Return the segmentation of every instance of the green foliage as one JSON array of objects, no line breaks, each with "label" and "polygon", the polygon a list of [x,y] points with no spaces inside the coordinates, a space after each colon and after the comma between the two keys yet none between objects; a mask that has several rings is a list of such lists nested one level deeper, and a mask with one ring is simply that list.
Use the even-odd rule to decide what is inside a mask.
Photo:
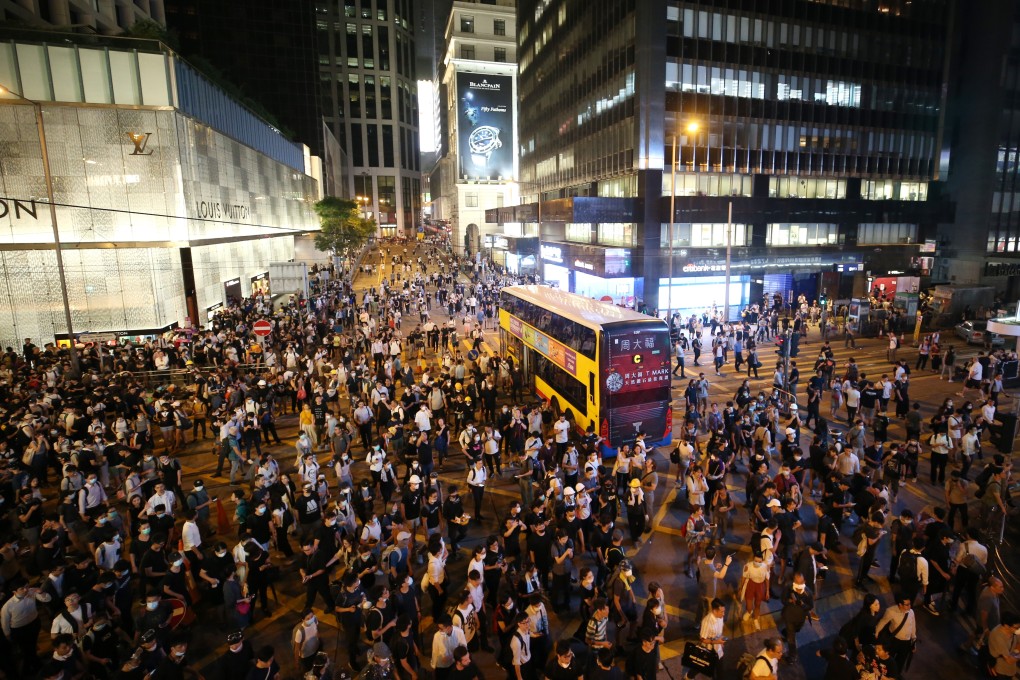
[{"label": "green foliage", "polygon": [[357,202],[331,196],[327,196],[315,204],[314,209],[319,217],[321,230],[315,237],[316,248],[323,252],[333,252],[336,256],[344,257],[363,246],[376,232],[376,220],[362,217],[360,208]]},{"label": "green foliage", "polygon": [[179,41],[176,32],[169,28],[169,30],[154,20],[144,18],[137,21],[128,29],[124,31],[121,35],[125,37],[158,40],[173,49],[178,50]]}]

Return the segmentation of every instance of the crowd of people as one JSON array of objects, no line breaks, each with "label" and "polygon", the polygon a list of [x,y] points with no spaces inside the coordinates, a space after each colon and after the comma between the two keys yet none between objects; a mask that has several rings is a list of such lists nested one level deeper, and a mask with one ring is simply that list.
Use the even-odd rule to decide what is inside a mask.
[{"label": "crowd of people", "polygon": [[[684,425],[665,459],[640,435],[609,459],[595,429],[580,433],[548,403],[531,398],[515,361],[484,342],[503,285],[528,280],[474,266],[437,246],[408,244],[379,251],[366,288],[341,271],[317,280],[310,296],[276,309],[267,296],[239,301],[218,314],[211,328],[171,342],[120,348],[109,358],[87,350],[76,374],[65,350],[26,343],[2,356],[0,450],[4,506],[0,670],[10,678],[181,678],[198,673],[188,647],[209,616],[223,632],[223,651],[206,670],[225,680],[273,680],[295,666],[312,679],[332,672],[321,611],[335,627],[342,663],[369,677],[483,679],[474,654],[490,655],[511,679],[658,678],[672,607],[694,612],[697,629],[683,658],[689,674],[721,672],[729,650],[727,608],[739,607],[738,633],[760,631],[770,599],[782,603],[774,618],[782,632],[736,664],[745,678],[775,679],[781,662],[797,663],[797,633],[817,615],[813,596],[834,564],[851,562],[864,605],[826,650],[829,678],[900,678],[909,666],[918,632],[916,616],[955,612],[961,601],[976,624],[968,645],[1005,678],[1016,671],[1018,617],[998,608],[1003,583],[990,573],[989,546],[999,541],[1011,502],[1009,457],[982,453],[995,417],[995,358],[981,354],[982,375],[966,384],[982,402],[944,403],[926,423],[906,391],[911,367],[901,360],[882,379],[870,378],[824,343],[803,397],[798,397],[799,374],[773,375],[773,389],[755,394],[749,378],[762,365],[755,343],[805,331],[811,315],[773,321],[771,312],[734,326],[692,319],[676,334],[676,374],[699,365],[705,331],[716,371],[746,368],[749,379],[723,405],[702,372],[687,385]],[[669,476],[677,485],[687,577],[698,581],[697,601],[669,600],[662,585],[642,578],[631,555],[651,537]],[[278,586],[305,592],[286,650],[254,643],[254,620],[270,615]],[[900,487],[916,482],[923,461],[930,465],[930,494],[946,498],[917,516],[896,503]],[[879,546],[888,544],[896,601],[885,611],[872,586]],[[216,462],[215,472],[185,475],[188,454]],[[887,425],[891,401],[907,435],[894,442]],[[278,431],[294,423],[299,431],[292,453]],[[571,622],[572,633],[555,639],[550,618]],[[251,333],[260,318],[274,325],[269,339]],[[231,484],[230,498],[217,499],[206,486]],[[498,507],[491,493],[496,488],[515,497]],[[734,542],[751,548],[735,566]],[[136,373],[176,369],[164,379]],[[740,571],[733,593],[726,575]]]}]

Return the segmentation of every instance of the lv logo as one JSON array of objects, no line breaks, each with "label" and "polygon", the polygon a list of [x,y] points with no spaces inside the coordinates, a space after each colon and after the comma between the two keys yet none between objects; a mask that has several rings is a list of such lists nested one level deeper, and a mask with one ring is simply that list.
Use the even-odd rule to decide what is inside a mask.
[{"label": "lv logo", "polygon": [[128,132],[127,135],[134,145],[134,149],[129,155],[152,155],[153,151],[151,150],[146,150],[151,133],[140,133]]}]

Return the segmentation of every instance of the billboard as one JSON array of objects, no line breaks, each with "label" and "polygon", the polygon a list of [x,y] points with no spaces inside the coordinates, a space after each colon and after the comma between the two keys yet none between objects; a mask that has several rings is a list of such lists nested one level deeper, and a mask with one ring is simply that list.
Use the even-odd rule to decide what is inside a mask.
[{"label": "billboard", "polygon": [[457,79],[459,172],[461,177],[488,179],[509,178],[513,177],[513,76],[458,72]]}]

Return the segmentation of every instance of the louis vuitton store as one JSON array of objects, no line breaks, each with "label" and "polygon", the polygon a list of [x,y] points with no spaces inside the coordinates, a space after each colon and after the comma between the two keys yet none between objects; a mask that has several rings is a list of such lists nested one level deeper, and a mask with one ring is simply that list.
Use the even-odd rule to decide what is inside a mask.
[{"label": "louis vuitton store", "polygon": [[163,329],[204,320],[205,311],[227,301],[226,281],[237,280],[241,297],[261,289],[269,263],[294,259],[294,235],[318,228],[312,206],[319,196],[307,148],[293,142],[236,102],[159,42],[92,38],[76,45],[77,35],[49,34],[52,44],[0,39],[0,86],[24,96],[0,95],[0,127],[5,153],[0,168],[0,343],[17,347],[25,336],[40,344],[66,335],[40,138],[33,101],[41,107],[59,236],[75,333]]}]

